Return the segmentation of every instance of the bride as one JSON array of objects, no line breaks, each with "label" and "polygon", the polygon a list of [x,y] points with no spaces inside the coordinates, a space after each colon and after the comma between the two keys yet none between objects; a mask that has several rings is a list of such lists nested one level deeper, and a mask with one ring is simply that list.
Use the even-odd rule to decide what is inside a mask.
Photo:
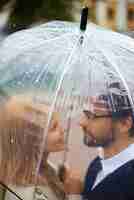
[{"label": "bride", "polygon": [[[63,151],[65,146],[64,141],[64,132],[62,126],[61,128],[59,113],[53,113],[48,131],[44,154],[43,154],[39,170],[38,177],[37,174],[37,167],[40,159],[41,147],[43,139],[44,127],[46,126],[49,110],[49,106],[42,104],[34,103],[31,98],[22,97],[18,95],[10,98],[5,102],[1,109],[0,116],[0,182],[5,184],[19,195],[22,199],[27,200],[32,200],[36,195],[33,196],[35,188],[35,184],[39,186],[43,186],[47,193],[51,188],[58,195],[63,193],[57,191],[63,189],[61,184],[56,175],[54,170],[48,162],[47,159],[50,152],[54,152]],[[13,200],[14,198],[11,193],[6,191],[6,196],[4,200]],[[58,182],[59,181],[58,188],[55,187],[55,181]],[[54,199],[53,193],[50,192],[51,199],[55,200]]]}]

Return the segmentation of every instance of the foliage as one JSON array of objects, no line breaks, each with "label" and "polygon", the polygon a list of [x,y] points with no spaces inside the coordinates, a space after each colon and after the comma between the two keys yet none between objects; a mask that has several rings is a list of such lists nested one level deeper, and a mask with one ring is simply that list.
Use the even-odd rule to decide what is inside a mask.
[{"label": "foliage", "polygon": [[12,32],[25,28],[33,23],[43,21],[56,20],[54,19],[63,20],[73,20],[73,15],[72,17],[73,11],[73,2],[77,0],[13,0],[1,0],[0,3],[0,10],[5,5],[12,2],[12,7],[7,27],[6,27],[9,32]]}]

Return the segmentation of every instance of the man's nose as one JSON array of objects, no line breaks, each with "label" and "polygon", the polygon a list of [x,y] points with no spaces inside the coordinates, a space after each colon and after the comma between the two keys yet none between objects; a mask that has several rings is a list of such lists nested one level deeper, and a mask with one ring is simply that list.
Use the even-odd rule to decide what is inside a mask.
[{"label": "man's nose", "polygon": [[64,135],[64,128],[60,125],[58,125],[56,129],[58,130],[56,131],[59,131],[61,135]]}]

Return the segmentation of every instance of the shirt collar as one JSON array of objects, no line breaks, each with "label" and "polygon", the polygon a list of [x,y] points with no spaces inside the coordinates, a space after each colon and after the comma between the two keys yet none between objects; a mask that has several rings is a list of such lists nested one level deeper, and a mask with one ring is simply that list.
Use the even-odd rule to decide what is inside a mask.
[{"label": "shirt collar", "polygon": [[107,173],[105,174],[111,173],[123,165],[129,161],[134,159],[134,144],[129,145],[125,150],[124,150],[118,154],[112,157],[113,158],[106,159],[102,159],[101,161],[104,174]]}]

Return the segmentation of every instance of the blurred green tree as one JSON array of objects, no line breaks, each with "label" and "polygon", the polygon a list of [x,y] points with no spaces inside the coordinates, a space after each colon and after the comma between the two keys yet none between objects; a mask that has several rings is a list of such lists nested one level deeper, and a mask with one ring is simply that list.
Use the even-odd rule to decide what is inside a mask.
[{"label": "blurred green tree", "polygon": [[2,9],[6,4],[10,3],[10,5],[12,5],[11,11],[7,25],[7,31],[12,32],[19,30],[20,30],[27,27],[33,23],[44,21],[55,20],[55,19],[60,20],[73,20],[73,15],[74,1],[80,1],[78,0],[0,0],[0,9]]}]

